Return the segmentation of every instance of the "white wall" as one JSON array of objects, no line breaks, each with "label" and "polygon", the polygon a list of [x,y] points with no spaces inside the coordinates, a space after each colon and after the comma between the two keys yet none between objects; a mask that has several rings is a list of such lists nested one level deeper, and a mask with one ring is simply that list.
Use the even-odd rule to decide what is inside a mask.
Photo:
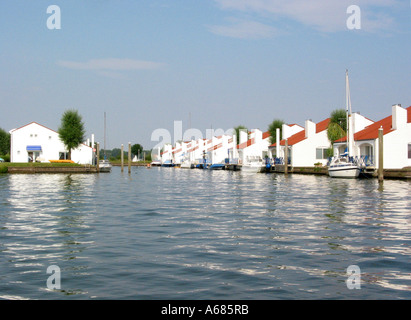
[{"label": "white wall", "polygon": [[[398,105],[394,105],[392,108],[392,127],[394,131],[388,133],[383,136],[383,142],[384,154],[383,158],[384,164],[384,169],[399,169],[407,166],[411,166],[411,159],[408,159],[408,146],[411,142],[411,123],[407,123],[407,110]],[[378,139],[376,139],[377,152],[376,153],[376,162],[378,166]]]},{"label": "white wall", "polygon": [[316,163],[321,163],[324,165],[327,163],[328,159],[317,159],[316,149],[328,149],[331,145],[328,139],[327,134],[327,130],[316,133],[316,124],[309,120],[306,123],[306,132],[305,130],[306,139],[303,140],[291,146],[291,166],[296,167],[312,167]]}]

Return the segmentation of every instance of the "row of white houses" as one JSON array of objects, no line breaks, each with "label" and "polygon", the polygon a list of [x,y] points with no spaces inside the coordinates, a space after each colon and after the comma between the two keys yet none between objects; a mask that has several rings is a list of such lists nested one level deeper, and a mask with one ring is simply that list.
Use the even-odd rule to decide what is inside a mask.
[{"label": "row of white houses", "polygon": [[[224,135],[207,139],[200,139],[177,143],[174,147],[170,144],[163,146],[163,151],[159,156],[162,163],[171,162],[175,164],[180,164],[186,161],[201,163],[205,158],[208,163],[224,163],[228,158],[230,162],[239,163],[245,163],[251,158],[269,159],[272,163],[276,161],[284,161],[285,151],[285,145],[288,144],[288,163],[293,167],[312,167],[316,165],[326,165],[329,159],[328,150],[333,147],[334,156],[343,153],[347,147],[346,138],[340,139],[332,145],[327,137],[327,130],[330,119],[328,118],[316,123],[310,120],[306,120],[304,126],[293,124],[282,124],[282,137],[277,133],[277,141],[271,145],[269,132],[263,132],[258,129],[251,130],[249,134],[245,132],[240,132],[239,144],[236,143],[236,136]],[[398,105],[392,105],[391,115],[379,121],[375,122],[355,112],[348,118],[353,134],[351,153],[354,158],[362,159],[363,163],[371,166],[378,167],[378,128],[383,127],[384,169],[400,169],[411,165],[411,106],[406,109]]]},{"label": "row of white houses", "polygon": [[[293,167],[311,167],[317,164],[326,165],[328,158],[328,151],[332,146],[327,136],[327,128],[331,119],[327,118],[317,123],[306,119],[304,126],[293,124],[282,124],[282,137],[278,134],[276,143],[270,144],[270,133],[255,129],[250,132],[240,131],[238,145],[236,136],[226,134],[208,139],[201,139],[164,145],[163,150],[158,156],[162,163],[171,162],[175,164],[181,164],[186,161],[193,163],[203,163],[204,159],[209,163],[224,163],[228,158],[231,163],[245,163],[252,158],[268,159],[272,162],[284,160],[286,141],[288,146],[288,162]],[[351,150],[354,157],[361,158],[367,164],[378,167],[378,129],[383,128],[383,160],[385,169],[399,169],[411,166],[411,106],[405,109],[400,105],[392,105],[391,114],[385,118],[375,122],[357,113],[353,113],[350,117],[350,125],[353,133]],[[60,139],[57,132],[38,123],[33,122],[19,128],[11,130],[11,148],[10,152],[11,162],[45,161],[66,159],[68,151]],[[88,142],[80,145],[77,149],[72,150],[72,159],[75,163],[86,164],[92,164],[95,160],[95,152]],[[346,137],[334,142],[334,156],[343,153],[346,147]],[[94,135],[92,135],[91,146],[94,146]]]}]

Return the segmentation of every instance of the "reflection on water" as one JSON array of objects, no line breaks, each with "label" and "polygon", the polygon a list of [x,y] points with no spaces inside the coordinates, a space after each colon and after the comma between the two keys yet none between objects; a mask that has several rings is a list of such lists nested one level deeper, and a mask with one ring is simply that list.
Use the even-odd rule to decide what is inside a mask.
[{"label": "reflection on water", "polygon": [[[2,243],[3,255],[13,267],[18,277],[16,283],[24,292],[25,282],[21,279],[33,279],[35,283],[37,278],[44,278],[45,271],[49,265],[57,264],[64,265],[64,261],[76,259],[89,243],[84,239],[89,231],[88,219],[94,204],[88,204],[93,194],[93,176],[71,175],[7,175],[8,182],[7,203],[2,214],[2,229],[6,231]],[[73,267],[67,263],[67,268],[79,268]],[[39,288],[45,288],[44,281]]]},{"label": "reflection on water", "polygon": [[[309,175],[244,174],[240,172],[177,169],[169,168],[132,168],[131,174],[121,173],[119,168],[114,168],[111,174],[90,175],[0,175],[0,297],[7,299],[17,298],[44,299],[88,299],[92,298],[129,299],[340,299],[348,298],[373,299],[410,298],[411,208],[409,197],[411,186],[409,181],[386,180],[381,186],[376,180],[348,180]],[[362,273],[362,289],[353,291],[346,288],[346,268],[351,265],[359,265]],[[51,265],[59,265],[62,275],[62,290],[48,290],[46,268]]]}]

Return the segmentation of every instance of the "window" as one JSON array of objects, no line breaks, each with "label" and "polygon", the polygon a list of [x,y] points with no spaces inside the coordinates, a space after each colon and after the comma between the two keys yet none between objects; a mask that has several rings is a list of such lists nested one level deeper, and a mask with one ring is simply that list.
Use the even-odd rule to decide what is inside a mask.
[{"label": "window", "polygon": [[316,148],[316,159],[319,160],[324,159],[328,159],[328,148]]},{"label": "window", "polygon": [[411,159],[411,143],[409,143],[408,146],[408,159]]},{"label": "window", "polygon": [[59,152],[59,160],[66,160],[68,157],[68,153],[66,152]]}]

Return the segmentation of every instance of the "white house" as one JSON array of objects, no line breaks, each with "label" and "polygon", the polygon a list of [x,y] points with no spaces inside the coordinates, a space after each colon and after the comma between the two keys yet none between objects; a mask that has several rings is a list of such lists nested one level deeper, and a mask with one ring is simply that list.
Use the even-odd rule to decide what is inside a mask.
[{"label": "white house", "polygon": [[212,164],[222,163],[226,161],[224,160],[233,156],[232,151],[236,143],[233,137],[225,134],[221,136],[214,137],[208,141],[207,148],[207,157]]},{"label": "white house", "polygon": [[242,163],[246,163],[251,158],[259,158],[263,161],[266,156],[269,156],[268,152],[268,148],[270,145],[270,134],[268,131],[263,133],[260,129],[255,129],[251,131],[251,132],[247,138],[247,132],[243,131],[240,131],[240,142],[237,147],[239,159]]},{"label": "white house", "polygon": [[174,160],[172,151],[173,149],[171,144],[165,144],[162,149],[163,150],[161,153],[161,160],[162,164],[167,163],[165,162],[170,162]]},{"label": "white house", "polygon": [[[363,129],[354,134],[353,151],[353,156],[365,159],[366,164],[372,163],[375,167],[379,166],[378,160],[379,156],[379,152],[378,148],[379,144],[378,131],[381,127],[383,130],[383,165],[384,169],[400,169],[411,165],[411,106],[406,109],[402,108],[401,105],[392,105],[392,115],[369,125]],[[346,138],[344,137],[334,143],[334,154],[342,153],[346,145]]]},{"label": "white house", "polygon": [[206,139],[204,139],[200,138],[196,140],[192,140],[192,141],[188,143],[187,148],[186,160],[192,163],[202,163],[203,155],[203,151],[204,153],[206,143]]},{"label": "white house", "polygon": [[[327,129],[330,119],[328,118],[316,124],[310,120],[305,120],[305,129],[300,131],[289,137],[287,139],[289,150],[288,154],[291,159],[290,165],[293,167],[301,167],[312,166],[316,163],[326,164],[328,157],[327,151],[330,147],[330,142],[327,136]],[[280,141],[280,155],[284,158],[285,139],[284,139]],[[274,147],[276,147],[275,143]]]},{"label": "white house", "polygon": [[[10,162],[32,162],[36,161],[43,162],[47,162],[51,160],[60,160],[67,159],[68,151],[59,137],[57,132],[35,122],[33,122],[21,127],[10,131],[11,137],[11,148],[10,155],[11,157]],[[75,163],[84,164],[93,164],[94,153],[92,148],[82,143],[77,149],[72,149],[71,158]]]},{"label": "white house", "polygon": [[[270,145],[270,149],[273,155],[275,154],[278,158],[284,158],[285,150],[285,139],[287,139],[289,149],[288,152],[288,156],[291,161],[290,165],[293,167],[311,167],[318,163],[325,166],[328,161],[328,150],[332,147],[327,135],[327,129],[330,121],[329,117],[317,124],[310,120],[305,120],[305,127],[303,128],[297,125],[283,125],[283,139],[274,144]],[[373,123],[371,120],[357,113],[356,113],[351,116],[352,130],[356,132]],[[294,134],[290,135],[292,132],[296,132]]]},{"label": "white house", "polygon": [[301,131],[305,130],[302,126],[295,124],[283,124],[281,130],[281,133],[282,137],[280,137],[280,129],[278,128],[277,127],[276,138],[276,142],[270,145],[268,151],[269,149],[269,157],[272,158],[276,158],[284,157],[283,151],[282,153],[281,151],[280,144],[280,140],[282,139],[286,139]]}]

